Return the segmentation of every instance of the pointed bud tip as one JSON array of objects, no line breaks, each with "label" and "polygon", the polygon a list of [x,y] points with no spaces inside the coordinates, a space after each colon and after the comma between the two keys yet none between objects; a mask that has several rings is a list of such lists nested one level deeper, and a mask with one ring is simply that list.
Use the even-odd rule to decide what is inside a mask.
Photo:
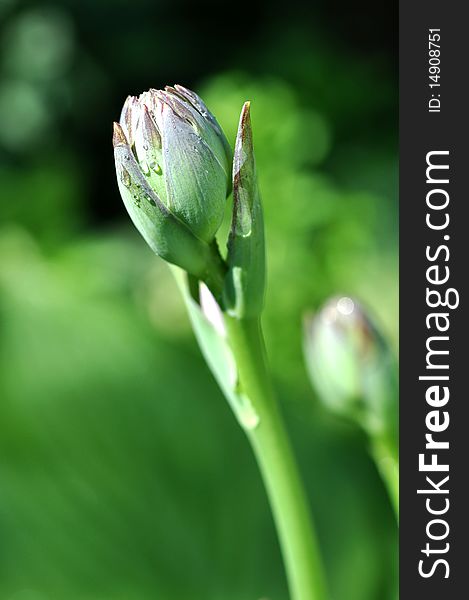
[{"label": "pointed bud tip", "polygon": [[196,94],[187,88],[179,84],[175,84],[171,89],[172,91],[191,103],[195,103],[193,102],[197,100],[197,98]]},{"label": "pointed bud tip", "polygon": [[115,147],[121,145],[128,145],[128,143],[126,137],[122,128],[120,124],[114,121],[113,126],[113,137],[112,141],[113,143],[113,147]]},{"label": "pointed bud tip", "polygon": [[240,159],[242,150],[252,156],[253,152],[252,131],[250,115],[250,108],[251,102],[247,100],[243,105],[240,117],[236,141],[235,150],[234,172],[235,174],[240,167],[236,158]]},{"label": "pointed bud tip", "polygon": [[252,133],[251,126],[250,109],[251,103],[250,101],[246,101],[243,106],[241,114],[240,122],[241,138],[244,145],[247,143],[252,146]]}]

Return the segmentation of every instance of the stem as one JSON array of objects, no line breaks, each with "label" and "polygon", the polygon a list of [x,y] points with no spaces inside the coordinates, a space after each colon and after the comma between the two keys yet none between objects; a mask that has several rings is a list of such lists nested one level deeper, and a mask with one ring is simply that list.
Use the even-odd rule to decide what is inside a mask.
[{"label": "stem", "polygon": [[210,245],[205,277],[202,279],[206,284],[219,304],[222,304],[222,294],[224,285],[226,270],[226,265],[221,256],[218,246],[217,241],[215,239]]},{"label": "stem", "polygon": [[383,480],[389,495],[396,517],[399,524],[399,460],[395,453],[384,440],[377,438],[372,441],[371,451],[379,472]]},{"label": "stem", "polygon": [[274,394],[267,369],[265,349],[259,319],[238,319],[226,316],[225,320],[230,344],[238,369],[242,391],[251,401],[259,417],[259,424],[247,433],[257,459],[270,502],[284,560],[292,600],[326,600],[325,579],[317,542],[304,490],[292,450]]}]

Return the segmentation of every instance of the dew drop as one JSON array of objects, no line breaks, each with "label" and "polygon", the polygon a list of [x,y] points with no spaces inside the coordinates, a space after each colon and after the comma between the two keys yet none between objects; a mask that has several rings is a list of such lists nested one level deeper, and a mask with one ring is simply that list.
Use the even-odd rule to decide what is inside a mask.
[{"label": "dew drop", "polygon": [[255,429],[259,426],[260,422],[260,418],[249,399],[245,397],[242,397],[243,401],[241,405],[238,408],[238,418],[242,426],[247,430],[251,431]]},{"label": "dew drop", "polygon": [[354,303],[352,299],[348,297],[343,297],[338,300],[337,305],[337,309],[342,315],[347,316],[351,315],[354,311],[355,307]]},{"label": "dew drop", "polygon": [[141,201],[139,195],[135,194],[133,196],[135,206],[140,207],[141,203]]},{"label": "dew drop", "polygon": [[150,164],[151,171],[152,169],[157,175],[161,175],[162,174],[162,170],[160,165],[158,163],[154,162]]},{"label": "dew drop", "polygon": [[121,181],[124,186],[128,188],[130,187],[131,183],[131,177],[128,171],[124,168],[122,168],[121,175]]},{"label": "dew drop", "polygon": [[140,164],[142,170],[145,175],[148,176],[150,173],[150,168],[147,162],[145,161],[141,161]]}]

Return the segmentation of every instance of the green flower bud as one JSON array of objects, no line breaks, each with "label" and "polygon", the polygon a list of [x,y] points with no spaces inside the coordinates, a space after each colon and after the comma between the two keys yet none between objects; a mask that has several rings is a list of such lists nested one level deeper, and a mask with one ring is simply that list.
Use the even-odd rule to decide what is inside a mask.
[{"label": "green flower bud", "polygon": [[207,257],[211,252],[209,248],[222,221],[225,208],[226,197],[230,190],[231,149],[217,121],[197,95],[181,86],[159,90],[150,90],[137,97],[129,96],[124,105],[119,123],[114,124],[114,149],[119,188],[126,207],[134,223],[152,249],[163,258],[198,277],[202,277],[207,268]]},{"label": "green flower bud", "polygon": [[356,421],[372,435],[382,434],[395,431],[397,420],[397,375],[395,362],[389,347],[371,319],[357,302],[347,297],[329,299],[316,316],[305,318],[304,335],[304,351],[307,368],[313,385],[324,404],[333,411]]},{"label": "green flower bud", "polygon": [[233,212],[231,228],[228,243],[228,270],[225,289],[225,303],[229,312],[238,318],[259,316],[263,308],[265,291],[265,249],[263,215],[258,186],[254,155],[250,114],[250,102],[245,102],[241,114],[237,136],[233,161]]}]

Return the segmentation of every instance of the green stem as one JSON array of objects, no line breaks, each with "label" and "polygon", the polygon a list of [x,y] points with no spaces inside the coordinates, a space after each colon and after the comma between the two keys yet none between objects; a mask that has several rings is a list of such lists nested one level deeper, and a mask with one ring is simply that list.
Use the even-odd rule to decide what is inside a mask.
[{"label": "green stem", "polygon": [[201,278],[206,284],[219,304],[222,304],[222,295],[225,279],[226,269],[226,265],[221,256],[216,239],[210,244],[209,251],[209,255],[207,259],[207,267],[205,277]]},{"label": "green stem", "polygon": [[325,579],[318,546],[304,490],[292,450],[273,391],[266,364],[266,354],[259,319],[238,319],[227,316],[225,320],[227,328],[229,341],[238,369],[242,391],[252,403],[260,419],[256,428],[246,431],[252,446],[265,484],[277,529],[286,569],[290,592],[292,600],[325,600],[326,594]]},{"label": "green stem", "polygon": [[371,451],[372,455],[388,492],[396,517],[399,524],[399,460],[396,452],[391,449],[389,444],[379,438],[372,440]]}]

